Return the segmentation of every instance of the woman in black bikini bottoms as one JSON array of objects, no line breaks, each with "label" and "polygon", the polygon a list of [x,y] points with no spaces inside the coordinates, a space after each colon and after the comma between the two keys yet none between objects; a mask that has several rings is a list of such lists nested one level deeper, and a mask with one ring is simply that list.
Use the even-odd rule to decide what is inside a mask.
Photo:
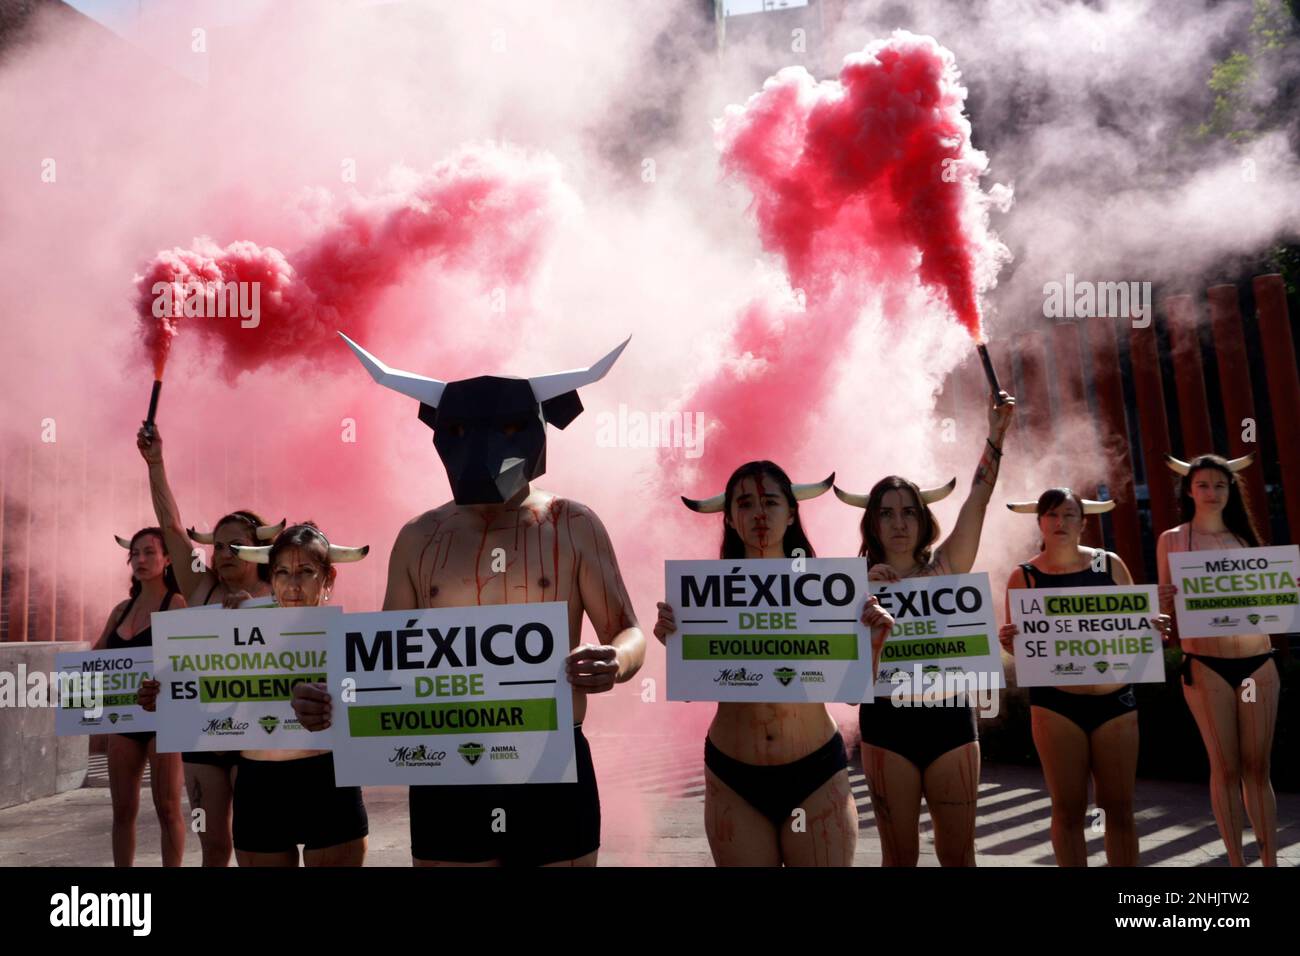
[{"label": "woman in black bikini bottoms", "polygon": [[[140,790],[145,764],[149,764],[153,800],[160,824],[163,866],[181,866],[183,856],[186,820],[181,807],[183,775],[179,754],[157,752],[153,731],[109,735],[107,757],[110,791],[113,811],[112,844],[115,867],[133,866],[135,849],[135,828],[140,802]],[[159,527],[138,530],[129,541],[118,536],[117,543],[128,550],[132,574],[129,598],[115,606],[93,650],[152,647],[150,616],[155,611],[182,608],[187,605],[177,586]]]},{"label": "woman in black bikini bottoms", "polygon": [[[852,864],[857,840],[858,818],[849,783],[843,741],[837,726],[824,704],[760,704],[720,702],[705,741],[705,828],[717,866],[847,866]],[[796,549],[809,558],[815,555],[799,520],[798,503],[830,490],[832,478],[818,484],[794,486],[784,471],[768,460],[744,464],[731,475],[723,493],[705,501],[684,500],[695,512],[724,514],[721,559],[794,557]],[[863,623],[872,629],[873,644],[878,651],[894,621],[872,597],[863,610]],[[662,643],[677,630],[671,607],[661,601],[655,633]],[[804,826],[795,829],[796,809],[803,809]]]},{"label": "woman in black bikini bottoms", "polygon": [[[1104,814],[1104,843],[1108,863],[1113,866],[1136,866],[1139,849],[1133,813],[1138,749],[1138,724],[1133,686],[1108,684],[1030,688],[1032,731],[1052,801],[1051,838],[1058,866],[1087,866],[1085,835],[1089,775],[1093,782],[1097,805]],[[1030,588],[1091,587],[1133,584],[1131,575],[1118,555],[1079,546],[1086,516],[1112,510],[1115,502],[1086,501],[1065,487],[1045,491],[1036,503],[1008,504],[1012,511],[1036,514],[1044,542],[1042,552],[1012,572],[1007,585],[1007,622],[999,631],[1003,647],[1010,653],[1019,628],[1010,619],[1011,590]],[[1167,634],[1169,618],[1157,616],[1156,626]]]},{"label": "woman in black bikini bottoms", "polygon": [[[859,707],[862,758],[885,866],[916,866],[919,859],[920,804],[923,794],[933,822],[935,853],[943,866],[974,866],[976,816],[980,761],[975,709],[969,702],[948,706],[895,707],[891,698],[880,698]],[[1003,404],[992,403],[988,416],[989,430],[969,493],[950,536],[931,554],[940,532],[929,505],[949,495],[956,482],[926,491],[896,475],[880,480],[867,496],[835,490],[842,501],[865,509],[861,524],[861,555],[868,557],[872,581],[890,582],[909,577],[969,573],[976,558],[985,514],[998,473],[1003,443],[1015,406],[1015,399],[1002,392]]]},{"label": "woman in black bikini bottoms", "polygon": [[[234,796],[233,835],[239,866],[297,867],[300,859],[305,866],[362,866],[367,846],[368,820],[360,786],[336,786],[332,753],[328,750],[245,750],[240,753]],[[312,522],[287,527],[269,547],[238,547],[239,558],[269,567],[276,604],[281,607],[319,607],[328,602],[337,577],[337,563],[360,561],[368,552],[368,547],[355,548],[332,545]],[[251,595],[236,593],[226,596],[225,607],[236,607]]]},{"label": "woman in black bikini bottoms", "polygon": [[[142,428],[137,436],[137,446],[148,465],[150,488],[155,512],[176,577],[190,607],[222,603],[226,595],[239,590],[258,597],[271,594],[266,567],[238,560],[232,548],[237,545],[257,545],[273,539],[285,524],[269,525],[255,513],[247,510],[232,512],[221,517],[209,534],[185,528],[165,471],[161,436],[156,427],[152,431]],[[228,866],[232,855],[231,826],[234,769],[238,756],[236,752],[183,753],[182,758],[190,808],[203,810],[204,825],[199,831],[204,866]],[[213,557],[198,570],[194,569],[195,545],[213,545]],[[156,695],[158,682],[143,682],[141,690]]]},{"label": "woman in black bikini bottoms", "polygon": [[[1250,820],[1263,866],[1276,866],[1276,804],[1270,778],[1270,761],[1280,693],[1280,680],[1269,635],[1244,633],[1214,636],[1178,635],[1184,651],[1184,696],[1200,730],[1210,763],[1212,808],[1232,866],[1243,866],[1243,809]],[[1166,462],[1182,477],[1180,495],[1183,523],[1159,536],[1157,551],[1162,609],[1171,614],[1177,589],[1170,576],[1168,554],[1180,551],[1236,549],[1261,545],[1235,473],[1252,462],[1253,455],[1229,461],[1215,455],[1203,455],[1188,463],[1169,457]]]}]

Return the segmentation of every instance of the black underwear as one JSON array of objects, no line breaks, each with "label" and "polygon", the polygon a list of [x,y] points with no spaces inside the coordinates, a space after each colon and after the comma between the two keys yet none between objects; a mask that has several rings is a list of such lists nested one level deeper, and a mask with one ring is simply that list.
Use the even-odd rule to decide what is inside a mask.
[{"label": "black underwear", "polygon": [[1074,723],[1087,735],[1109,721],[1136,710],[1136,700],[1133,686],[1129,684],[1103,695],[1069,693],[1054,687],[1030,687],[1030,702],[1032,706],[1041,707],[1059,714]]},{"label": "black underwear", "polygon": [[821,748],[792,763],[773,765],[755,765],[736,760],[723,753],[706,737],[704,763],[718,778],[778,827],[782,826],[801,802],[847,765],[842,736],[837,732]]},{"label": "black underwear", "polygon": [[974,707],[967,704],[955,706],[896,706],[891,699],[882,697],[871,703],[861,704],[859,710],[859,724],[863,743],[898,754],[909,761],[921,772],[942,755],[978,739]]},{"label": "black underwear", "polygon": [[1232,688],[1237,688],[1257,670],[1269,660],[1274,660],[1275,666],[1274,652],[1271,650],[1264,654],[1238,658],[1230,658],[1192,654],[1184,652],[1184,662],[1181,668],[1182,678],[1185,685],[1189,686],[1193,684],[1192,671],[1190,661],[1194,658],[1218,674]]}]

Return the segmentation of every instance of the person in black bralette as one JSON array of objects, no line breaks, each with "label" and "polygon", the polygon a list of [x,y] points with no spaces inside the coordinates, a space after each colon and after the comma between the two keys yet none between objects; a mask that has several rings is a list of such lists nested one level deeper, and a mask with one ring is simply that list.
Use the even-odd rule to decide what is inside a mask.
[{"label": "person in black bralette", "polygon": [[[114,864],[120,867],[133,866],[135,849],[135,826],[139,808],[141,783],[146,760],[150,767],[152,796],[160,823],[163,866],[181,866],[184,847],[185,817],[180,804],[184,781],[180,754],[157,752],[154,732],[136,732],[109,735],[107,757],[113,814],[112,841]],[[129,597],[114,607],[102,633],[94,645],[95,651],[153,646],[150,621],[152,612],[185,607],[159,527],[138,530],[129,541],[118,536],[117,542],[128,550],[132,574]]]}]

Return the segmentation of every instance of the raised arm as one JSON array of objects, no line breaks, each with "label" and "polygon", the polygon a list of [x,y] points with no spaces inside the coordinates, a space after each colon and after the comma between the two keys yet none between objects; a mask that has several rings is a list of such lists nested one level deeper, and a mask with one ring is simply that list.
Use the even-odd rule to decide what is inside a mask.
[{"label": "raised arm", "polygon": [[[586,684],[574,679],[574,686],[592,693],[605,690],[634,676],[643,664],[645,652],[645,638],[639,626],[620,572],[612,544],[604,525],[590,508],[570,500],[565,505],[572,510],[572,526],[579,559],[578,578],[580,594],[585,611],[602,645],[612,648],[617,666],[611,682],[605,674],[594,674]],[[591,663],[596,663],[600,656],[588,654]],[[579,648],[570,657],[581,656],[583,649]],[[585,673],[593,669],[583,666],[578,670]]]},{"label": "raised arm", "polygon": [[137,446],[148,466],[150,491],[157,523],[163,532],[165,545],[178,583],[183,594],[192,594],[200,587],[210,571],[197,572],[193,570],[193,546],[188,537],[166,475],[163,459],[161,435],[155,426],[151,433],[142,427],[137,435]]},{"label": "raised arm", "polygon": [[981,457],[973,477],[970,491],[960,511],[952,532],[939,547],[937,556],[941,556],[952,574],[967,574],[973,566],[978,552],[984,518],[999,471],[1003,443],[1015,406],[1015,399],[1003,392],[1005,403],[1001,405],[991,404],[988,414],[988,435],[982,447]]}]

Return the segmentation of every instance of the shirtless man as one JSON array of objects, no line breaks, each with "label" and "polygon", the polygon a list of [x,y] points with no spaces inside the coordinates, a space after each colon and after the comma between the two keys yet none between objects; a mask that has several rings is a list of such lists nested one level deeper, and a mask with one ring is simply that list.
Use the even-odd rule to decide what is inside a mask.
[{"label": "shirtless man", "polygon": [[[148,467],[150,490],[156,518],[163,532],[165,547],[186,604],[191,607],[222,603],[228,595],[239,593],[260,597],[272,592],[263,566],[253,565],[237,557],[233,547],[263,545],[284,529],[284,522],[268,526],[254,511],[233,511],[220,518],[209,533],[199,532],[185,526],[165,472],[162,437],[156,427],[145,426],[137,433],[137,446]],[[228,866],[232,853],[231,821],[236,752],[183,753],[186,788],[191,809],[202,809],[204,824],[199,832],[204,866]],[[214,545],[213,560],[200,562],[200,570],[195,570],[194,544]],[[152,700],[160,685],[155,681],[143,681],[141,691]]]},{"label": "shirtless man", "polygon": [[[414,786],[410,788],[411,847],[414,865],[595,865],[599,843],[600,805],[590,750],[581,730],[589,694],[605,692],[633,677],[642,664],[645,646],[605,527],[588,506],[532,487],[530,482],[545,471],[546,423],[565,428],[583,409],[576,390],[605,376],[627,342],[590,368],[525,379],[486,376],[446,383],[390,368],[344,337],[375,380],[420,402],[419,419],[434,430],[434,445],[446,468],[454,500],[412,519],[400,531],[391,553],[384,611],[560,601],[567,603],[570,628],[566,671],[572,687],[578,781],[572,784]],[[293,706],[304,726],[315,731],[330,726],[330,698],[323,685],[298,685]],[[600,644],[580,643],[583,614],[590,620]],[[506,810],[506,832],[492,832],[497,809]]]}]

